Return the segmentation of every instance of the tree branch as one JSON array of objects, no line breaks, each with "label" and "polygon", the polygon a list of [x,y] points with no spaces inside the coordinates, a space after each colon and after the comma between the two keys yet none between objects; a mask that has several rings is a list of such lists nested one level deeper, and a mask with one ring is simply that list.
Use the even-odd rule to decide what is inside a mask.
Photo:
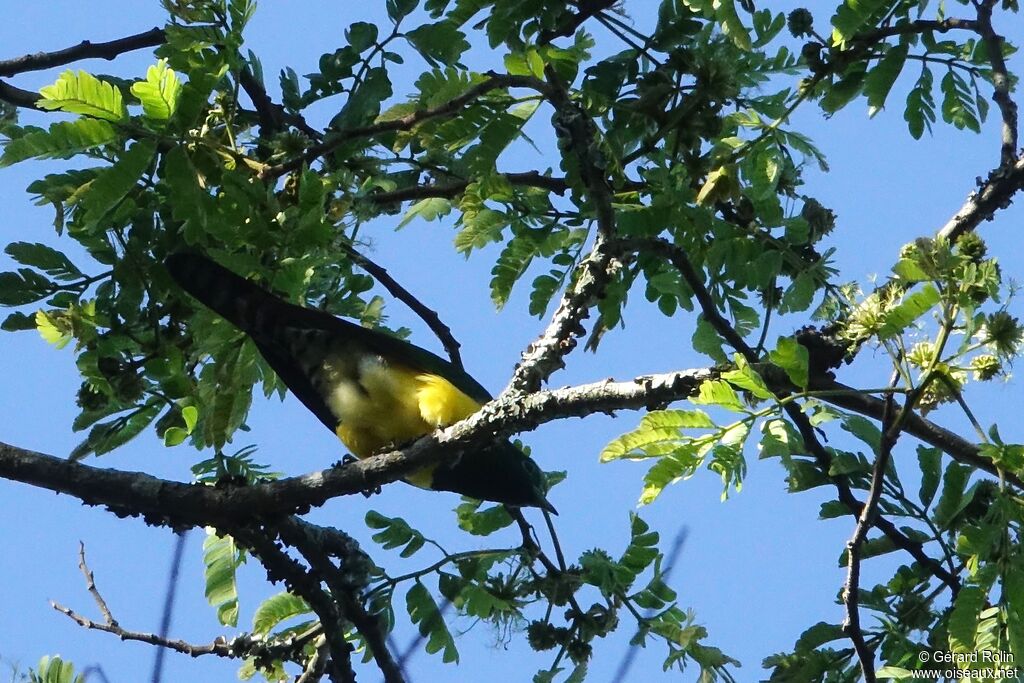
[{"label": "tree branch", "polygon": [[371,137],[382,133],[401,130],[408,130],[429,119],[454,115],[466,105],[493,90],[514,87],[523,87],[546,92],[548,87],[541,81],[532,77],[501,74],[491,71],[487,79],[469,88],[462,94],[434,107],[419,110],[405,116],[364,126],[356,127],[340,131],[330,135],[322,142],[311,146],[302,154],[292,160],[263,168],[258,174],[261,179],[273,179],[296,170],[320,157],[329,153],[347,141],[363,137]]},{"label": "tree branch", "polygon": [[987,3],[976,4],[977,12],[977,32],[985,42],[989,59],[992,66],[992,80],[994,87],[993,99],[1000,110],[1002,121],[1000,167],[1010,167],[1017,160],[1018,132],[1018,117],[1017,106],[1010,94],[1010,79],[1003,54],[1004,38],[996,33],[992,25],[992,3]]},{"label": "tree branch", "polygon": [[0,60],[0,77],[7,77],[26,72],[46,69],[68,64],[79,60],[97,58],[111,60],[124,53],[148,47],[153,47],[163,44],[166,39],[164,30],[160,28],[153,28],[147,31],[111,41],[96,43],[86,40],[74,46],[51,52],[40,52],[6,60]]},{"label": "tree branch", "polygon": [[330,654],[330,660],[327,666],[332,683],[355,683],[356,679],[351,660],[352,645],[346,641],[343,618],[336,603],[320,586],[320,580],[284,551],[274,540],[272,533],[247,526],[224,528],[240,543],[258,557],[265,568],[271,581],[284,583],[288,589],[304,599],[320,620]]},{"label": "tree branch", "polygon": [[32,109],[42,111],[37,103],[41,96],[37,93],[25,90],[9,84],[4,81],[0,80],[0,100],[8,103],[17,107]]},{"label": "tree branch", "polygon": [[[455,180],[425,185],[418,185],[389,191],[377,192],[366,196],[366,200],[378,205],[384,205],[434,197],[451,199],[462,194],[470,183],[470,180]],[[504,173],[499,175],[512,185],[533,187],[544,189],[563,196],[568,189],[568,184],[565,179],[544,175],[535,171],[520,173]]]},{"label": "tree branch", "polygon": [[338,246],[359,266],[368,273],[384,287],[390,294],[403,303],[422,320],[441,342],[452,363],[460,369],[464,368],[459,350],[461,345],[455,338],[451,330],[440,318],[437,312],[425,305],[391,276],[386,269],[360,253],[349,244],[345,242],[339,242]]},{"label": "tree branch", "polygon": [[542,31],[538,36],[538,42],[543,45],[558,37],[567,37],[573,35],[580,26],[593,16],[613,6],[617,0],[580,0],[576,4],[579,10],[577,13],[566,16],[554,29]]},{"label": "tree branch", "polygon": [[607,381],[493,401],[466,420],[422,438],[402,450],[391,451],[341,466],[290,478],[246,486],[218,488],[159,479],[143,473],[98,468],[23,449],[0,442],[0,477],[75,496],[87,504],[108,506],[121,514],[143,515],[149,523],[167,526],[222,526],[304,512],[336,496],[351,495],[399,479],[407,473],[435,463],[453,461],[482,441],[526,430],[555,419],[623,409],[655,408],[694,394],[702,381],[715,376],[710,369],[697,369],[640,377],[624,382]]},{"label": "tree branch", "polygon": [[300,524],[290,518],[281,523],[277,528],[283,541],[297,549],[306,559],[312,568],[328,585],[332,596],[342,608],[342,615],[353,625],[363,638],[384,678],[385,683],[404,683],[405,679],[399,666],[395,661],[387,647],[385,634],[378,617],[367,612],[358,598],[359,585],[353,585],[353,573],[349,568],[339,569],[330,559],[319,539],[311,531],[311,527]]},{"label": "tree branch", "polygon": [[938,236],[954,241],[962,234],[974,230],[984,221],[991,220],[996,212],[1009,206],[1015,193],[1024,188],[1024,160],[1020,159],[1010,165],[998,167],[990,173],[988,179],[982,182],[977,192],[972,192],[961,208],[938,232]]}]

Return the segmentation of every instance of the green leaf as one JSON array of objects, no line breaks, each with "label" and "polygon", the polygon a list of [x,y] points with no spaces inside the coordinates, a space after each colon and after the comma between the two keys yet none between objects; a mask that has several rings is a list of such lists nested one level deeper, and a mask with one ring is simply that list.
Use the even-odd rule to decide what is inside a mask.
[{"label": "green leaf", "polygon": [[969,501],[964,500],[964,495],[968,479],[970,475],[970,467],[951,461],[945,472],[943,479],[942,493],[933,513],[933,519],[939,528],[946,528]]},{"label": "green leaf", "polygon": [[253,634],[268,635],[278,624],[294,617],[311,613],[310,608],[302,598],[288,592],[282,592],[268,598],[258,606],[253,617]]},{"label": "green leaf", "polygon": [[715,17],[721,27],[724,34],[729,37],[738,48],[745,51],[751,50],[752,46],[749,32],[740,19],[735,6],[735,0],[713,0],[713,5]]},{"label": "green leaf", "polygon": [[876,674],[876,678],[883,679],[896,679],[898,680],[909,679],[913,677],[913,672],[907,669],[890,665],[885,665],[877,670]]},{"label": "green leaf", "polygon": [[825,622],[819,622],[802,632],[794,647],[797,652],[809,652],[815,650],[825,643],[846,638],[842,626]]},{"label": "green leaf", "polygon": [[882,109],[889,94],[905,63],[909,48],[909,44],[900,44],[889,48],[885,55],[867,75],[864,82],[864,91],[867,97],[869,108],[869,116],[873,117]]},{"label": "green leaf", "polygon": [[691,477],[705,460],[693,447],[680,447],[659,459],[655,465],[645,474],[643,487],[638,502],[641,506],[652,503],[667,486],[679,480]]},{"label": "green leaf", "polygon": [[908,124],[908,130],[915,139],[920,139],[925,129],[930,133],[932,129],[931,125],[936,121],[935,102],[932,94],[933,76],[930,70],[925,65],[917,81],[908,94],[904,114],[904,119]]},{"label": "green leaf", "polygon": [[[34,671],[30,669],[28,676],[29,683],[85,683],[85,677],[81,674],[75,675],[73,663],[63,661],[60,656],[43,656]],[[10,679],[14,680],[14,673]]]},{"label": "green leaf", "polygon": [[5,248],[5,252],[21,265],[32,266],[59,280],[68,281],[74,280],[84,277],[83,273],[76,267],[64,253],[40,243],[15,242],[10,244]]},{"label": "green leaf", "polygon": [[457,252],[467,255],[474,249],[481,248],[493,242],[499,241],[504,228],[509,224],[509,219],[504,213],[487,208],[476,211],[463,213],[463,227],[457,234],[455,238],[455,247]]},{"label": "green leaf", "polygon": [[127,112],[120,90],[110,83],[102,81],[84,71],[67,70],[60,75],[55,83],[39,90],[43,98],[36,103],[40,108],[48,110],[60,110],[71,113],[78,113],[98,119],[117,122],[127,119]]},{"label": "green leaf", "polygon": [[175,112],[182,85],[176,73],[167,67],[167,60],[161,59],[156,64],[148,68],[145,81],[140,81],[133,84],[130,90],[142,103],[144,115],[151,120],[160,121],[165,121],[171,118]]},{"label": "green leaf", "polygon": [[705,412],[698,410],[666,410],[653,411],[644,417],[636,429],[621,436],[611,442],[601,451],[600,462],[606,462],[623,458],[662,455],[673,450],[680,441],[688,438],[680,430],[689,428],[706,429],[715,428],[715,424]]},{"label": "green leaf", "polygon": [[509,241],[499,255],[491,271],[492,277],[490,283],[491,300],[495,305],[500,310],[506,304],[515,284],[526,271],[535,256],[539,255],[540,247],[537,241],[528,236],[521,237],[517,236]]},{"label": "green leaf", "polygon": [[859,415],[843,415],[841,419],[841,425],[844,430],[852,434],[871,448],[872,452],[877,454],[879,452],[881,437],[881,433],[875,423]]},{"label": "green leaf", "polygon": [[365,516],[365,523],[369,528],[382,530],[372,536],[372,539],[386,549],[391,549],[401,547],[400,556],[404,558],[410,557],[423,547],[426,541],[425,537],[418,531],[414,529],[402,518],[389,518],[371,509]]},{"label": "green leaf", "polygon": [[425,24],[407,32],[405,36],[410,43],[432,67],[440,64],[452,66],[457,64],[460,58],[470,47],[465,34],[453,23],[449,21],[442,21],[432,24]]},{"label": "green leaf", "polygon": [[821,108],[827,114],[832,114],[843,108],[862,92],[866,75],[865,64],[854,64],[847,71],[840,80],[832,84],[820,101]]},{"label": "green leaf", "polygon": [[537,276],[532,283],[528,311],[531,315],[542,317],[546,311],[554,295],[558,290],[561,284],[561,280],[551,275],[545,275]]},{"label": "green leaf", "polygon": [[345,33],[345,37],[348,41],[350,46],[357,53],[362,53],[376,43],[378,38],[378,29],[376,25],[367,22],[359,21],[349,26]]},{"label": "green leaf", "polygon": [[736,359],[737,369],[722,374],[721,378],[735,386],[748,391],[756,397],[763,400],[771,398],[775,395],[769,390],[763,379],[743,358],[737,354]]},{"label": "green leaf", "polygon": [[871,20],[875,14],[881,10],[888,4],[888,0],[844,0],[838,8],[830,21],[833,27],[832,38],[833,44],[841,46],[854,37],[858,30]]},{"label": "green leaf", "polygon": [[1020,657],[1024,656],[1024,567],[1021,567],[1019,557],[1004,575],[1002,602],[1006,604],[1007,618],[1007,630],[1010,649],[1010,653],[1014,656],[1014,661],[1021,661]]},{"label": "green leaf", "polygon": [[86,212],[82,227],[87,231],[96,226],[107,216],[115,210],[120,202],[135,188],[140,177],[150,167],[156,150],[155,141],[144,139],[135,143],[109,168],[102,172],[90,186],[83,199],[83,206]]},{"label": "green leaf", "polygon": [[769,357],[770,362],[784,370],[791,382],[796,386],[802,389],[807,387],[809,379],[809,354],[807,349],[792,337],[780,337],[777,341],[776,348],[770,352]]},{"label": "green leaf", "polygon": [[657,546],[659,541],[659,533],[651,531],[649,526],[636,512],[630,512],[631,536],[630,542],[623,554],[618,561],[618,565],[628,570],[633,575],[625,589],[631,585],[633,580],[660,556]]},{"label": "green leaf", "polygon": [[111,124],[103,120],[84,118],[75,121],[52,123],[47,131],[35,130],[5,143],[3,155],[0,159],[0,168],[31,158],[68,158],[84,151],[114,142],[117,138],[117,132]]},{"label": "green leaf", "polygon": [[738,394],[727,382],[720,380],[706,380],[700,385],[698,396],[692,399],[693,403],[700,405],[714,405],[735,412],[740,412],[744,410],[743,404]]},{"label": "green leaf", "polygon": [[0,273],[0,305],[11,306],[18,306],[42,300],[55,292],[56,285],[39,273],[28,268],[22,268],[15,272],[6,272]]},{"label": "green leaf", "polygon": [[691,345],[694,350],[698,352],[706,355],[716,362],[723,363],[728,361],[728,357],[723,350],[723,340],[709,323],[702,317],[697,320],[697,325],[691,340]]},{"label": "green leaf", "polygon": [[205,572],[205,593],[208,603],[217,609],[217,616],[221,624],[234,627],[238,620],[238,598],[236,578],[237,569],[244,561],[243,551],[237,547],[232,537],[227,535],[220,536],[210,529],[203,545]]},{"label": "green leaf", "polygon": [[468,501],[460,504],[456,509],[457,522],[459,527],[470,534],[478,536],[487,536],[500,529],[510,526],[514,521],[503,504],[490,506],[480,511],[480,501]]},{"label": "green leaf", "polygon": [[760,458],[781,457],[806,453],[806,449],[800,436],[792,426],[784,420],[775,418],[767,420],[761,424],[762,437],[759,444]]},{"label": "green leaf", "polygon": [[[155,419],[162,409],[162,404],[154,401],[133,409],[127,414],[93,426],[85,440],[77,446],[68,456],[70,460],[79,460],[92,453],[101,455],[114,450],[139,435]],[[59,329],[40,326],[40,332],[45,338],[60,347],[70,337],[62,337],[56,342],[51,341],[50,335],[62,333]],[[42,312],[37,313],[37,323]]]},{"label": "green leaf", "polygon": [[943,120],[961,130],[966,128],[975,132],[980,132],[980,122],[979,117],[975,110],[974,97],[969,85],[961,76],[952,69],[949,69],[941,82],[940,88],[943,94],[943,98],[941,110]]},{"label": "green leaf", "polygon": [[948,622],[949,650],[954,653],[974,653],[976,638],[981,611],[985,604],[986,594],[979,586],[963,586],[957,595]]},{"label": "green leaf", "polygon": [[[7,316],[0,325],[0,329],[11,332],[18,331],[36,330],[35,316],[19,312],[14,312]],[[0,274],[1,279],[3,274]]]},{"label": "green leaf", "polygon": [[903,299],[901,303],[884,313],[883,323],[879,330],[878,334],[881,339],[889,339],[902,333],[919,318],[941,301],[941,295],[933,284],[929,283]]},{"label": "green leaf", "polygon": [[421,200],[410,207],[405,213],[401,222],[396,227],[396,229],[401,228],[417,217],[427,221],[431,221],[436,220],[450,212],[451,208],[451,202],[443,198],[432,197]]},{"label": "green leaf", "polygon": [[940,477],[940,472],[942,453],[940,449],[918,446],[917,454],[922,476],[919,492],[919,497],[922,505],[926,510],[932,501],[937,490]]},{"label": "green leaf", "polygon": [[446,663],[459,662],[459,657],[455,643],[433,598],[425,586],[417,580],[406,595],[407,610],[413,623],[418,625],[420,635],[427,639],[425,648],[428,653],[433,654],[443,650],[442,660]]}]

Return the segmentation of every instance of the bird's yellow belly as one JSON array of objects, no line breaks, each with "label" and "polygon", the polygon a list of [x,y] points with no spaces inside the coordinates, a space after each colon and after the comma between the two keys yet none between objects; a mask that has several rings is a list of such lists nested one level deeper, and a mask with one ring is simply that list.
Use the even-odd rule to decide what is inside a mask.
[{"label": "bird's yellow belly", "polygon": [[[441,377],[417,372],[404,367],[386,363],[380,357],[367,355],[358,362],[353,372],[345,372],[341,366],[329,362],[323,367],[331,378],[327,404],[338,419],[337,435],[356,457],[364,458],[388,446],[399,445],[464,418],[479,409],[479,404]],[[406,480],[418,486],[429,487],[434,467],[430,467],[407,475]]]}]

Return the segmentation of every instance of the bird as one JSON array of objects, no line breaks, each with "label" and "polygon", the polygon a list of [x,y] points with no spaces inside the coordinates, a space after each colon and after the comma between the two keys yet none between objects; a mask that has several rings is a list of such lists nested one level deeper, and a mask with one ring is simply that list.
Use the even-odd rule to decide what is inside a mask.
[{"label": "bird", "polygon": [[[183,251],[168,256],[163,263],[174,281],[187,293],[244,332],[287,387],[358,458],[363,459],[386,448],[399,446],[470,416],[493,397],[463,369],[425,349],[381,331],[364,327],[324,312],[290,303],[201,254]],[[535,507],[558,514],[546,497],[545,475],[535,461],[506,439],[482,444],[455,461],[429,466],[408,474],[404,481],[422,488],[453,492],[479,500],[496,502],[515,507]]]}]

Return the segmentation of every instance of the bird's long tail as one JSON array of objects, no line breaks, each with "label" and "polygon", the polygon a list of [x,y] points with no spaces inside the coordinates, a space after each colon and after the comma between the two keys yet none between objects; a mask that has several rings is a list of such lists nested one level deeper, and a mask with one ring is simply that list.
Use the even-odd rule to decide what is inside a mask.
[{"label": "bird's long tail", "polygon": [[166,258],[165,265],[172,277],[185,291],[251,336],[257,339],[282,316],[292,312],[293,306],[275,297],[265,290],[204,256],[192,253],[177,253]]}]

